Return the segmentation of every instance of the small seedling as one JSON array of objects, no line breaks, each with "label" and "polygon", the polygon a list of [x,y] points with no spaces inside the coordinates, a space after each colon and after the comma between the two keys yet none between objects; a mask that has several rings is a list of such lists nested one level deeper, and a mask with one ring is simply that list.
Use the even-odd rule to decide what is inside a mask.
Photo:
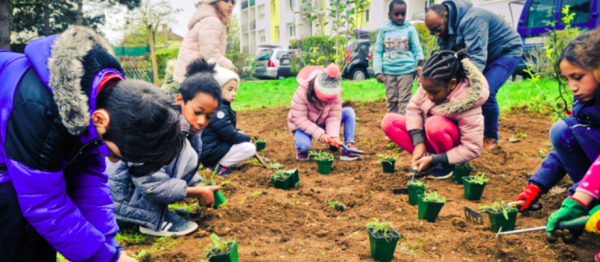
[{"label": "small seedling", "polygon": [[472,183],[483,185],[487,183],[490,180],[488,179],[484,179],[485,173],[478,173],[474,176],[470,176],[469,178],[469,181]]},{"label": "small seedling", "polygon": [[382,163],[387,162],[391,164],[392,161],[397,161],[398,157],[399,156],[391,155],[387,155],[379,154],[378,157],[379,162]]},{"label": "small seedling", "polygon": [[217,235],[213,233],[210,237],[213,243],[213,247],[210,251],[209,258],[216,255],[225,254],[229,251],[231,245],[232,246],[236,241],[236,239],[230,240],[221,240]]},{"label": "small seedling", "polygon": [[423,186],[426,184],[423,182],[418,180],[414,180],[412,181],[408,181],[407,185],[409,186],[413,185],[414,186]]},{"label": "small seedling", "polygon": [[290,176],[290,174],[288,174],[283,171],[279,171],[277,172],[271,176],[271,179],[274,181],[278,180],[282,181],[286,179],[286,178]]},{"label": "small seedling", "polygon": [[455,165],[459,168],[466,169],[471,168],[471,169],[473,168],[473,164],[469,162],[466,162],[462,163],[458,163]]},{"label": "small seedling", "polygon": [[268,169],[272,169],[277,170],[281,168],[281,164],[279,163],[269,163],[267,166]]},{"label": "small seedling", "polygon": [[266,143],[267,141],[267,139],[257,139],[256,142],[262,142]]},{"label": "small seedling", "polygon": [[334,158],[333,155],[327,152],[322,152],[320,149],[319,152],[311,151],[309,154],[309,156],[314,156],[314,159],[318,161],[333,161]]},{"label": "small seedling", "polygon": [[495,202],[490,206],[480,206],[480,211],[486,212],[499,213],[503,213],[504,217],[508,220],[509,219],[508,214],[508,212],[513,211],[518,211],[515,207],[506,204],[504,200],[500,202]]},{"label": "small seedling", "polygon": [[338,201],[333,200],[326,200],[330,207],[334,209],[342,212],[346,210],[346,205]]},{"label": "small seedling", "polygon": [[446,199],[445,197],[441,198],[440,197],[437,192],[438,191],[428,191],[424,193],[423,201],[428,202],[446,203]]},{"label": "small seedling", "polygon": [[517,133],[516,137],[519,138],[521,137],[526,138],[527,136],[527,135],[521,132],[520,132],[518,133]]},{"label": "small seedling", "polygon": [[372,234],[379,233],[377,232],[382,233],[384,237],[391,237],[392,235],[387,233],[390,233],[391,229],[392,228],[390,224],[386,222],[379,222],[378,218],[373,218],[373,221],[366,224],[366,228],[371,230]]}]

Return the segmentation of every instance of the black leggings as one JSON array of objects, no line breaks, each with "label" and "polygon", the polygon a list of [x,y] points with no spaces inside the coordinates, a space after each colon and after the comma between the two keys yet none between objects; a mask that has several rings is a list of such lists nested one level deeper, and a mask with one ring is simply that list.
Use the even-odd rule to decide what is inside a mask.
[{"label": "black leggings", "polygon": [[39,262],[44,262],[51,261],[56,262],[57,258],[57,251],[43,238],[36,231],[27,221],[22,214],[12,182],[0,183],[0,262]]}]

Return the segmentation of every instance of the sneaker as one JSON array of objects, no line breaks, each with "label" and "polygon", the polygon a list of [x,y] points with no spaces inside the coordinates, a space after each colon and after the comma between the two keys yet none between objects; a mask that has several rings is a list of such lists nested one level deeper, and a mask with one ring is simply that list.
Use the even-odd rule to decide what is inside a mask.
[{"label": "sneaker", "polygon": [[[358,154],[352,153],[348,151],[344,148],[342,146],[342,152],[340,158],[341,161],[352,161],[356,160],[361,156]],[[357,149],[351,144],[347,146],[351,149]]]},{"label": "sneaker", "polygon": [[484,137],[484,149],[490,150],[494,148],[498,145],[497,139],[490,137]]},{"label": "sneaker", "polygon": [[172,211],[168,211],[162,224],[159,231],[157,231],[141,226],[139,228],[140,233],[149,235],[154,236],[162,237],[177,236],[181,236],[189,234],[196,230],[198,228],[198,224],[194,222],[188,221],[177,215]]},{"label": "sneaker", "polygon": [[230,175],[231,174],[231,170],[229,168],[218,165],[216,168],[216,170],[215,174],[220,177],[226,177]]},{"label": "sneaker", "polygon": [[454,165],[443,164],[439,164],[435,166],[426,171],[427,175],[432,177],[432,178],[440,180],[449,178],[451,177],[453,173]]},{"label": "sneaker", "polygon": [[298,151],[297,154],[296,159],[301,161],[305,161],[309,160],[309,153],[308,151],[304,152],[302,152]]}]

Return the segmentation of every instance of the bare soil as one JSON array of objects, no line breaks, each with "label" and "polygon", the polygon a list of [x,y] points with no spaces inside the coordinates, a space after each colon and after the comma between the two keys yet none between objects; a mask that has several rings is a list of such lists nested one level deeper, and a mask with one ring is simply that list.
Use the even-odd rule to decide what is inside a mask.
[{"label": "bare soil", "polygon": [[[480,201],[473,202],[464,199],[463,186],[448,180],[424,180],[430,188],[448,199],[435,224],[417,219],[417,206],[408,206],[408,195],[393,195],[392,189],[407,186],[410,155],[406,152],[396,153],[390,142],[378,140],[383,134],[380,127],[380,122],[385,113],[385,101],[349,103],[357,111],[356,146],[366,152],[361,161],[339,162],[337,152],[331,175],[319,175],[315,161],[298,162],[295,158],[294,140],[286,125],[287,107],[267,108],[238,112],[238,127],[246,132],[268,140],[266,148],[261,154],[287,169],[300,168],[300,185],[288,191],[275,189],[269,178],[274,172],[249,161],[230,176],[231,183],[225,187],[224,192],[230,203],[223,209],[200,209],[199,230],[191,235],[178,238],[181,243],[144,257],[141,261],[198,261],[204,257],[211,242],[209,235],[214,232],[226,239],[236,238],[239,242],[240,261],[371,261],[368,235],[365,225],[374,218],[389,222],[404,238],[398,243],[393,261],[591,261],[594,254],[600,251],[600,237],[585,233],[576,245],[567,245],[561,242],[548,244],[542,232],[505,236],[503,246],[498,248],[486,214],[483,226],[466,221],[463,210],[465,205],[477,210],[480,205],[488,205],[495,201],[513,201],[527,184],[527,179],[541,164],[540,150],[546,155],[552,148],[547,134],[553,122],[546,116],[528,113],[526,108],[517,108],[501,114],[499,147],[491,151],[484,151],[478,159],[474,160],[475,172],[484,172],[490,180]],[[553,191],[542,198],[544,208],[528,217],[518,215],[516,229],[543,226],[551,212],[559,208],[572,182],[566,177]],[[376,154],[396,154],[400,156],[394,174],[384,174]],[[144,244],[124,245],[129,254],[151,247],[152,240]],[[330,208],[325,200],[339,200],[348,208],[342,212]],[[508,138],[519,133],[527,134],[516,143],[507,142]],[[312,150],[329,150],[326,145],[313,141]]]}]

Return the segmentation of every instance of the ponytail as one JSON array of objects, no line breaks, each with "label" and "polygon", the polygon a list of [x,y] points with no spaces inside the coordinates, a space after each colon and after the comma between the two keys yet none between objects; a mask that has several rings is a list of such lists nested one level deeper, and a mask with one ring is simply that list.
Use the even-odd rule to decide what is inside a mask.
[{"label": "ponytail", "polygon": [[470,59],[466,48],[456,52],[445,50],[443,51],[435,50],[431,53],[431,57],[427,61],[423,69],[422,76],[425,79],[436,82],[440,84],[447,84],[451,79],[456,78],[458,83],[464,81],[467,77],[462,61],[465,59]]}]

